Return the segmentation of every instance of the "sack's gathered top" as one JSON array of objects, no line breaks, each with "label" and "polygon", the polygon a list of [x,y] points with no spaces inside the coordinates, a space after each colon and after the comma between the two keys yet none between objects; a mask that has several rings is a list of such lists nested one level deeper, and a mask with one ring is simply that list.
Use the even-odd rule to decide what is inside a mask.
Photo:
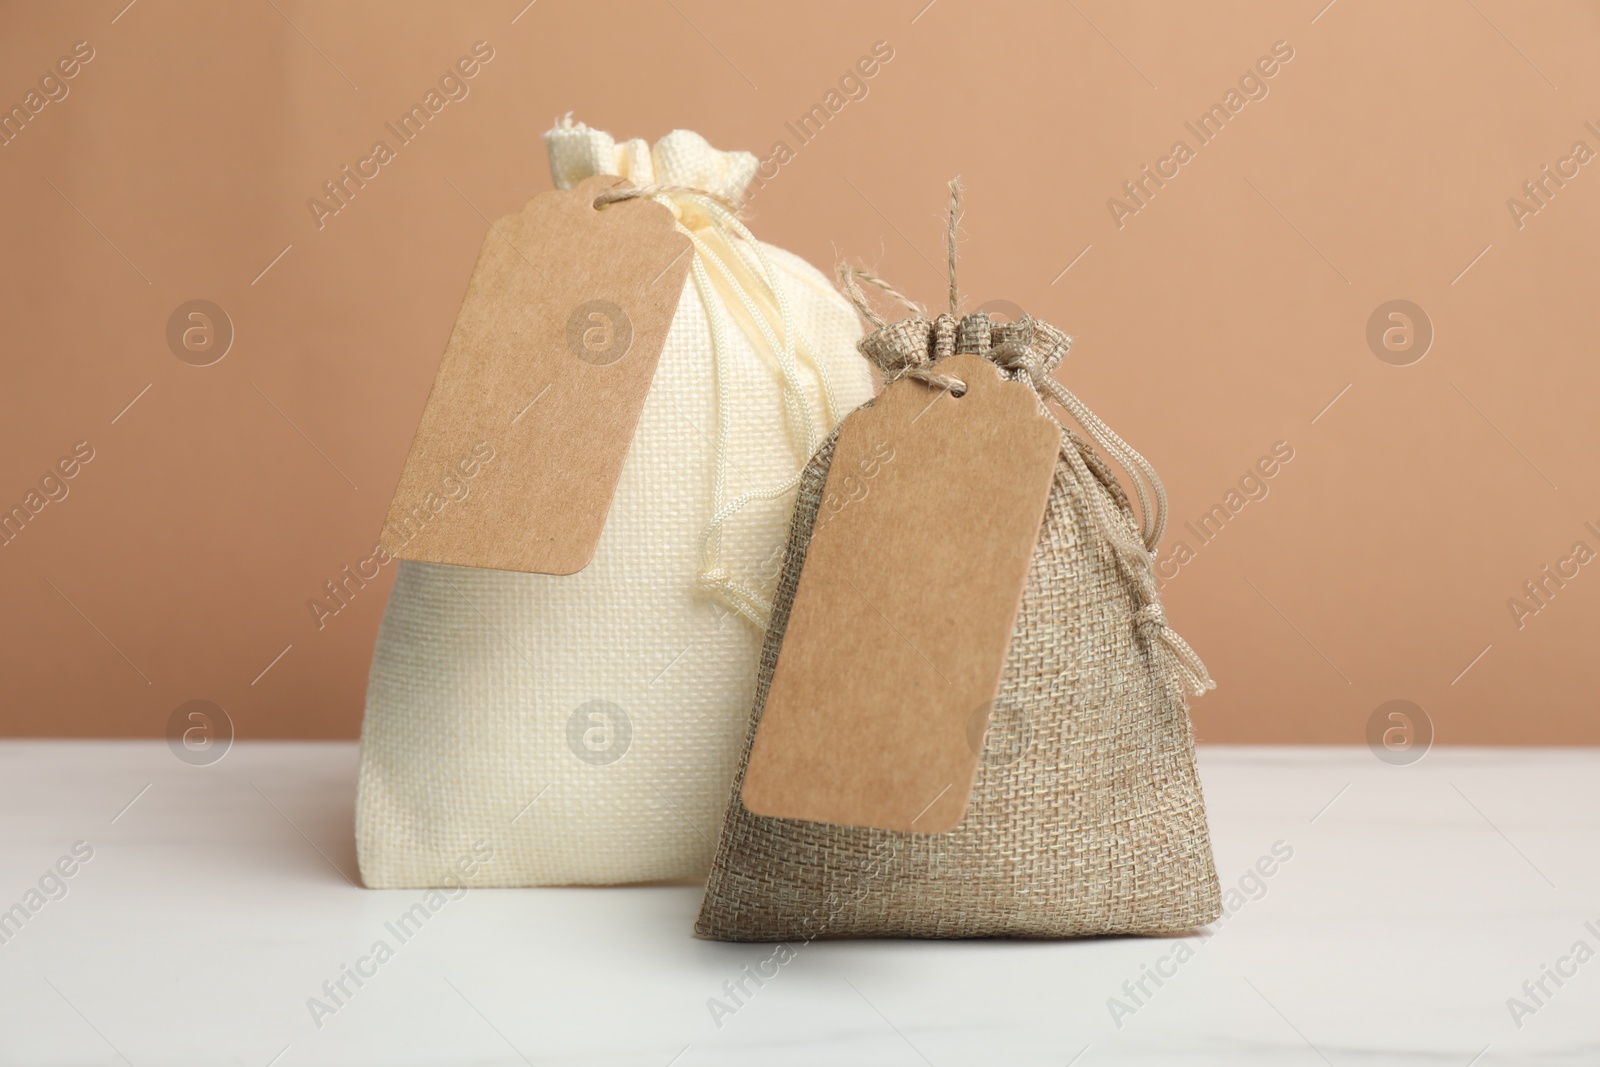
[{"label": "sack's gathered top", "polygon": [[[841,401],[825,360],[807,343],[766,249],[738,219],[743,199],[760,163],[753,153],[715,150],[699,133],[676,129],[652,145],[640,138],[618,143],[608,133],[572,121],[570,114],[545,134],[555,187],[566,190],[595,175],[616,175],[626,181],[596,199],[596,208],[624,199],[649,198],[671,209],[679,228],[693,243],[692,279],[707,309],[719,381],[723,381],[731,328],[723,311],[775,365],[796,460],[791,475],[779,483],[728,495],[729,419],[718,410],[716,450],[717,476],[711,517],[702,534],[699,587],[760,629],[768,624],[772,605],[754,580],[734,574],[723,564],[719,550],[722,528],[740,511],[755,501],[786,500],[793,492],[806,461],[849,406]],[[807,378],[814,382],[821,410],[807,396]],[[721,386],[716,393],[719,410],[726,402]]]},{"label": "sack's gathered top", "polygon": [[[960,181],[951,181],[948,244],[949,311],[929,320],[924,309],[869,271],[841,264],[837,273],[841,289],[876,330],[862,339],[857,349],[886,376],[886,384],[902,377],[912,377],[962,395],[966,384],[933,369],[936,363],[958,352],[980,354],[997,365],[1008,379],[1030,384],[1039,400],[1040,410],[1062,429],[1062,454],[1084,486],[1091,483],[1090,466],[1103,467],[1102,453],[1122,468],[1139,501],[1141,527],[1133,528],[1125,506],[1113,508],[1101,494],[1085,494],[1096,527],[1115,553],[1120,568],[1139,603],[1133,622],[1165,648],[1168,671],[1195,696],[1216,687],[1197,654],[1169,625],[1159,599],[1154,572],[1155,554],[1167,523],[1168,504],[1165,489],[1154,467],[1105,423],[1052,374],[1071,348],[1072,339],[1058,328],[1025,314],[1016,322],[994,322],[984,310],[957,317],[960,300],[956,270],[956,239],[960,200]],[[911,311],[911,317],[891,324],[873,309],[861,285],[863,281],[882,289]],[[1057,417],[1046,401],[1054,399],[1086,433],[1099,452]]]}]

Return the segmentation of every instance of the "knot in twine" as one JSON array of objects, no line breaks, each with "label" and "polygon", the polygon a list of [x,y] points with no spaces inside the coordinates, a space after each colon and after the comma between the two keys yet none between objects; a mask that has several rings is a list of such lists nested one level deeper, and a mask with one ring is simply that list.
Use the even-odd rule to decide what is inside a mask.
[{"label": "knot in twine", "polygon": [[[1014,322],[995,322],[982,310],[961,317],[956,271],[956,254],[961,186],[957,178],[951,182],[947,234],[949,311],[930,320],[925,309],[870,271],[841,263],[836,274],[843,293],[876,330],[859,341],[858,350],[885,375],[886,385],[907,376],[960,397],[968,390],[965,381],[934,369],[939,362],[959,352],[981,355],[1002,369],[1010,380],[1026,382],[1034,391],[1044,412],[1062,429],[1062,456],[1073,469],[1094,525],[1112,551],[1136,602],[1131,623],[1168,651],[1169,672],[1195,696],[1216,687],[1196,653],[1167,623],[1154,577],[1155,550],[1165,531],[1168,506],[1164,487],[1152,465],[1120,437],[1052,374],[1071,348],[1071,338],[1056,327],[1025,314]],[[1090,445],[1063,424],[1046,401],[1053,400],[1067,411],[1101,453],[1121,466],[1140,504],[1140,529],[1134,530],[1129,512],[1095,489],[1097,481],[1083,455]],[[909,317],[891,324],[873,309],[861,285],[863,281],[883,291],[911,312]]]},{"label": "knot in twine", "polygon": [[698,197],[707,197],[725,209],[736,212],[759,168],[760,160],[748,152],[719,151],[698,134],[685,130],[674,130],[652,145],[641,138],[618,142],[609,133],[589,127],[568,114],[543,135],[549,154],[552,178],[557,189],[571,189],[592,176],[613,176],[643,191],[605,197],[595,207],[631,197],[656,197],[691,229],[705,229],[716,221]]},{"label": "knot in twine", "polygon": [[702,187],[677,184],[654,183],[641,186],[621,184],[600,193],[593,201],[593,208],[600,210],[613,203],[633,199],[647,198],[656,200],[672,211],[676,221],[691,229],[704,229],[728,218],[737,219],[742,215],[742,204]]}]

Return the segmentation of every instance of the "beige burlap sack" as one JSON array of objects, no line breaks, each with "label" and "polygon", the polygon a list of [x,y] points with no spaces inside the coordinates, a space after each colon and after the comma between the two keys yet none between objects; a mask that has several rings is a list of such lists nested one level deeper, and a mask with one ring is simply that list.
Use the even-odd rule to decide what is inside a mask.
[{"label": "beige burlap sack", "polygon": [[[905,374],[942,386],[936,360],[957,351],[985,354],[1007,373],[1064,406],[1086,435],[1066,431],[987,735],[969,738],[982,751],[978,777],[965,819],[948,834],[915,834],[755,816],[740,801],[744,764],[736,781],[695,932],[706,939],[769,942],[851,937],[1060,937],[1171,932],[1207,924],[1220,913],[1219,887],[1212,858],[1184,693],[1213,687],[1194,652],[1166,626],[1150,567],[1164,522],[1165,496],[1150,466],[1050,376],[1071,341],[1044,322],[992,323],[982,312],[965,317],[916,318],[880,329],[863,340],[859,349],[891,379]],[[804,472],[772,619],[764,645],[745,762],[762,713],[825,487],[836,434],[821,446]],[[1112,470],[1086,437],[1127,470],[1141,500],[1143,533]]]}]

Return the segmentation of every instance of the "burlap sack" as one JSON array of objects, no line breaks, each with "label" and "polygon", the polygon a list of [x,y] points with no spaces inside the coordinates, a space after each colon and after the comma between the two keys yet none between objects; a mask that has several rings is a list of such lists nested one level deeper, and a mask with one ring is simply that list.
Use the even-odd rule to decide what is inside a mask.
[{"label": "burlap sack", "polygon": [[361,876],[372,888],[437,887],[481,841],[494,851],[473,877],[479,886],[616,883],[704,878],[748,719],[759,649],[799,471],[838,417],[872,395],[871,370],[853,349],[862,332],[854,313],[821,273],[790,253],[757,243],[717,205],[741,199],[758,163],[749,153],[717,151],[692,132],[676,131],[652,147],[565,122],[546,135],[555,185],[566,189],[595,174],[620,174],[670,207],[694,243],[694,264],[668,335],[592,562],[576,575],[554,576],[401,561],[373,655],[361,749],[356,824]]},{"label": "burlap sack", "polygon": [[[982,754],[976,786],[964,821],[948,834],[915,834],[755,816],[740,803],[741,764],[695,931],[707,939],[769,942],[851,937],[1059,937],[1170,932],[1204,925],[1220,914],[1220,902],[1183,689],[1201,692],[1213,685],[1193,652],[1165,624],[1151,570],[1152,550],[1164,525],[1164,494],[1150,466],[1050,376],[1071,341],[1043,322],[993,324],[980,312],[960,320],[917,318],[878,330],[859,346],[891,379],[906,374],[943,386],[935,360],[959,350],[987,355],[1009,374],[1063,404],[1089,436],[1127,469],[1143,500],[1144,530],[1140,537],[1129,501],[1100,454],[1075,432],[1065,431],[1049,501],[1025,588],[987,737],[970,737]],[[831,435],[805,469],[761,666],[745,760],[768,692],[824,490],[835,439]]]}]

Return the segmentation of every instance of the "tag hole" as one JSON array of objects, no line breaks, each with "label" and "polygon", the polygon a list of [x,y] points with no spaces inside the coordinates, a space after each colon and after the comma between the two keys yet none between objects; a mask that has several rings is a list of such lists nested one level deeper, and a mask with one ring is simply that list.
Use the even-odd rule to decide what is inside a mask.
[{"label": "tag hole", "polygon": [[960,399],[966,395],[968,391],[967,385],[963,382],[959,380],[953,380],[950,390],[951,396],[956,399]]}]

